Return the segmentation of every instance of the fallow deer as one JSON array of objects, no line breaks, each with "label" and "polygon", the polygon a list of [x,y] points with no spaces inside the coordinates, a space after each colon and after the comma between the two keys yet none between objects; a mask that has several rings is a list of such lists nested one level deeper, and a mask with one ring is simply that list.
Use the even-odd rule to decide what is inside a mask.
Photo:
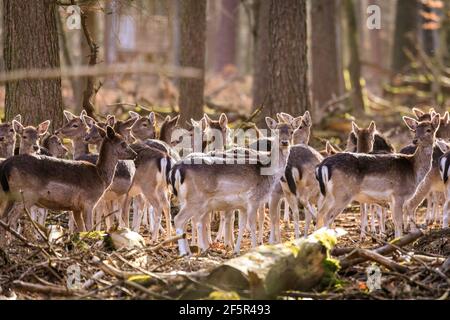
[{"label": "fallow deer", "polygon": [[414,140],[417,146],[416,152],[412,155],[394,154],[371,155],[350,153],[337,154],[327,158],[316,168],[316,176],[319,182],[321,192],[325,198],[323,203],[319,210],[316,228],[324,226],[329,226],[351,201],[355,200],[359,202],[377,203],[391,200],[393,211],[393,216],[396,237],[401,236],[403,229],[403,203],[415,193],[420,182],[430,170],[432,161],[432,152],[436,133],[440,123],[439,115],[435,115],[428,121],[419,122],[409,117],[403,117],[405,123],[415,134]]},{"label": "fallow deer", "polygon": [[[221,158],[217,163],[218,158],[211,157],[212,163],[208,164],[196,164],[194,160],[190,163],[182,162],[176,164],[172,171],[171,178],[173,189],[177,192],[180,205],[180,211],[174,220],[177,235],[184,233],[187,222],[196,215],[199,217],[198,221],[202,221],[204,215],[214,210],[228,210],[232,208],[239,209],[244,218],[248,213],[251,226],[251,240],[252,246],[256,246],[256,212],[262,203],[266,202],[274,187],[284,172],[293,133],[298,127],[293,128],[290,124],[279,122],[267,116],[266,123],[277,138],[272,145],[272,163],[274,167],[270,175],[263,175],[260,169],[264,167],[260,164],[225,164]],[[240,250],[240,246],[247,219],[239,217],[239,233],[235,250],[237,254]],[[180,255],[189,254],[190,250],[185,239],[180,239],[179,244]],[[203,232],[200,241],[200,247],[203,251],[207,249],[207,241]],[[197,229],[203,230],[200,224]],[[247,179],[242,179],[243,175]]]},{"label": "fallow deer", "polygon": [[[0,158],[7,158],[13,156],[16,142],[16,133],[13,126],[12,122],[7,122],[5,123],[0,123]],[[21,115],[17,115],[14,119],[16,121],[21,122]]]},{"label": "fallow deer", "polygon": [[19,198],[23,196],[25,208],[36,205],[55,210],[73,210],[78,230],[83,231],[92,228],[91,218],[92,212],[106,189],[112,181],[117,163],[120,159],[134,159],[136,154],[127,144],[121,136],[116,134],[108,125],[105,138],[102,144],[98,160],[95,165],[87,162],[56,159],[45,156],[19,155],[7,159],[2,165],[0,175],[0,182],[3,190],[8,197],[0,218],[8,217],[9,212]]}]

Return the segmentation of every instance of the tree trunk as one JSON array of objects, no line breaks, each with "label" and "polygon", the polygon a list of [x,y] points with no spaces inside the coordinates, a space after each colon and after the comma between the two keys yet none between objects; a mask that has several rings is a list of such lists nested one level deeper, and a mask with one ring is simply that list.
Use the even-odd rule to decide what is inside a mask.
[{"label": "tree trunk", "polygon": [[[276,113],[282,111],[295,115],[299,115],[309,108],[309,97],[307,75],[307,50],[306,1],[290,0],[279,1],[273,0],[260,2],[258,31],[268,31],[268,61],[267,76],[268,84],[262,84],[263,89],[255,87],[255,92],[263,96],[262,101],[264,105],[262,115],[274,117]],[[257,55],[264,54],[261,43],[266,36],[258,32],[257,49]],[[263,24],[267,18],[266,13],[265,2],[270,2],[268,13],[268,26]],[[264,123],[264,117],[260,117],[260,124]],[[265,73],[260,68],[259,73]],[[254,77],[258,76],[257,70]]]},{"label": "tree trunk", "polygon": [[193,118],[197,120],[203,116],[205,54],[206,30],[206,0],[198,0],[194,1],[188,0],[180,0],[181,39],[180,58],[180,65],[183,67],[192,67],[200,69],[202,72],[201,78],[182,78],[179,82],[179,104],[181,116],[181,123],[184,124],[186,120]]},{"label": "tree trunk", "polygon": [[264,0],[255,0],[253,10],[255,24],[254,29],[254,55],[253,59],[254,65],[253,90],[253,104],[255,108],[263,105],[265,99],[268,91],[269,75],[268,67],[269,63],[268,53],[269,49],[269,19],[270,1]]},{"label": "tree trunk", "polygon": [[[44,0],[34,1],[32,6],[28,0],[4,0],[4,20],[5,44],[4,48],[5,66],[6,71],[21,69],[50,68],[60,68],[58,37],[56,21],[56,9],[54,0]],[[62,126],[62,106],[61,79],[52,79],[50,80],[22,80],[14,82],[8,82],[6,86],[5,103],[6,119],[10,120],[17,114],[21,113],[24,124],[37,124],[48,119],[51,120],[52,129]]]},{"label": "tree trunk", "polygon": [[[340,39],[340,30],[338,24],[338,20],[336,16],[339,12],[339,1],[317,0],[311,2],[311,28],[312,88],[313,109],[318,116],[320,108],[335,96],[341,95],[343,91],[343,78],[340,49],[341,48]],[[317,119],[317,116],[313,118]]]},{"label": "tree trunk", "polygon": [[221,72],[226,65],[236,65],[236,53],[237,35],[239,19],[239,0],[221,0],[221,14],[220,21],[217,33],[217,39],[221,40],[216,42],[216,57],[215,72]]},{"label": "tree trunk", "polygon": [[358,42],[358,32],[353,1],[351,0],[345,0],[345,11],[347,16],[348,28],[348,41],[350,57],[350,62],[349,69],[351,86],[353,91],[352,98],[352,104],[354,112],[358,115],[360,115],[365,111],[364,105],[364,101],[362,93],[361,78],[361,65],[359,49]]},{"label": "tree trunk", "polygon": [[[392,69],[396,72],[401,72],[410,62],[405,53],[406,49],[415,55],[415,50],[414,46],[417,40],[418,26],[418,2],[409,0],[398,0],[397,5],[395,23],[396,24],[394,38]],[[408,40],[408,35],[413,38]]]}]

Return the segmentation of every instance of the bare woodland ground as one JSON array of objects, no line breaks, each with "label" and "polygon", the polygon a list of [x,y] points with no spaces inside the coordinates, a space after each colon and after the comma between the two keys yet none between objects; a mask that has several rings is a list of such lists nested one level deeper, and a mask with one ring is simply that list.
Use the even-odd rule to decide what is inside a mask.
[{"label": "bare woodland ground", "polygon": [[[129,283],[117,276],[107,275],[96,281],[92,288],[83,292],[58,294],[53,292],[35,292],[24,290],[16,290],[18,299],[58,299],[62,298],[77,299],[145,299],[184,298],[189,288],[185,281],[190,273],[201,272],[212,268],[233,257],[232,251],[227,249],[220,243],[214,243],[206,254],[195,253],[189,258],[179,258],[176,243],[166,244],[160,250],[149,253],[147,263],[138,266],[127,263],[127,252],[107,249],[96,240],[86,241],[89,247],[73,245],[77,242],[66,242],[65,248],[53,247],[59,254],[59,258],[46,259],[36,248],[27,248],[21,240],[14,239],[11,245],[0,252],[0,287],[6,287],[14,280],[40,284],[46,286],[64,288],[67,275],[67,267],[75,262],[81,265],[82,282],[90,278],[101,269],[92,263],[93,256],[112,261],[112,265],[126,273],[150,271],[154,275],[179,274],[165,283],[149,280],[143,280],[141,288],[130,287]],[[431,260],[435,257],[437,262],[427,261],[427,267],[413,261],[400,263],[408,266],[410,271],[406,274],[401,274],[382,268],[382,289],[369,293],[366,283],[366,269],[372,262],[366,262],[338,273],[336,284],[328,288],[322,288],[317,292],[287,292],[278,299],[437,299],[448,299],[450,290],[449,272],[444,280],[429,269],[439,267],[443,260],[450,255],[450,232],[442,234],[438,233],[424,236],[413,244],[404,249],[429,256]],[[360,218],[359,207],[354,206],[348,209],[338,217],[335,226],[344,228],[348,233],[339,239],[337,247],[372,248],[382,245],[371,239],[360,242]],[[293,239],[293,225],[281,221],[282,237],[284,241]],[[249,235],[245,234],[241,254],[250,249]],[[386,240],[393,240],[393,225],[389,219]],[[154,247],[149,238],[146,230],[142,227],[141,231],[148,247]],[[268,216],[266,215],[264,240],[267,244],[269,233]],[[398,262],[402,261],[402,256],[397,253],[391,257]],[[213,238],[219,223],[212,223]],[[423,207],[419,212],[419,219],[423,219],[425,211]],[[439,229],[438,223],[427,230],[427,232]],[[32,239],[31,233],[26,233],[27,239]],[[62,215],[58,219],[67,220]],[[179,272],[185,271],[186,276]]]}]

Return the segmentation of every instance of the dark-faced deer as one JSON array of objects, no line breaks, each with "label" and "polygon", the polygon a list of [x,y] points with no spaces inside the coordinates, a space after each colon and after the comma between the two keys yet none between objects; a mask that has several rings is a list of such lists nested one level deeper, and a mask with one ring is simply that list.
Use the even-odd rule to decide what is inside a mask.
[{"label": "dark-faced deer", "polygon": [[95,165],[87,162],[81,161],[62,160],[44,156],[20,155],[12,157],[6,160],[1,167],[0,180],[3,191],[7,196],[5,208],[2,212],[1,217],[6,219],[15,202],[23,200],[23,204],[25,208],[36,205],[55,210],[68,210],[73,211],[78,230],[83,231],[92,228],[92,212],[107,188],[111,184],[117,163],[121,159],[134,159],[136,154],[127,144],[121,136],[117,135],[111,127],[107,127],[106,135],[101,147],[98,160]]},{"label": "dark-faced deer", "polygon": [[431,168],[433,146],[435,139],[435,135],[440,123],[439,115],[432,117],[431,121],[424,121],[420,122],[408,117],[403,118],[406,124],[415,134],[414,140],[417,146],[416,152],[412,155],[395,154],[373,155],[346,153],[337,154],[327,158],[316,168],[316,174],[321,191],[325,198],[323,204],[319,210],[316,228],[330,225],[339,214],[354,200],[365,203],[376,203],[391,201],[393,210],[393,216],[396,237],[401,236],[403,229],[403,203],[415,193],[419,184]]}]

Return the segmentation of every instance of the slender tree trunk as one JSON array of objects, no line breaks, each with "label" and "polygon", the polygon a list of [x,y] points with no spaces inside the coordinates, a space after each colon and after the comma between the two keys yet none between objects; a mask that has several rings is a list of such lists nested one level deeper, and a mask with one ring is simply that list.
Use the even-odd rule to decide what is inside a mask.
[{"label": "slender tree trunk", "polygon": [[[33,1],[32,6],[28,0],[4,0],[4,22],[5,42],[4,51],[6,71],[21,69],[50,68],[60,68],[58,35],[57,32],[55,0],[43,0]],[[6,118],[10,120],[16,115],[20,113],[25,124],[37,124],[48,119],[52,122],[52,128],[56,128],[62,125],[62,110],[61,79],[52,79],[50,80],[22,80],[15,82],[7,82],[6,87],[5,104]]]},{"label": "slender tree trunk", "polygon": [[180,0],[181,39],[180,58],[180,65],[184,67],[193,67],[202,70],[202,76],[199,78],[182,78],[179,82],[179,105],[182,119],[180,123],[184,124],[186,120],[193,118],[197,120],[203,116],[204,91],[205,48],[206,36],[206,0]]},{"label": "slender tree trunk", "polygon": [[266,99],[268,93],[269,73],[268,66],[269,68],[269,19],[270,1],[264,0],[255,0],[253,10],[255,24],[254,29],[254,53],[253,60],[254,66],[253,89],[253,105],[256,107],[263,105]]},{"label": "slender tree trunk", "polygon": [[[405,0],[398,0],[397,5],[395,23],[396,24],[394,38],[393,58],[392,63],[392,69],[396,72],[401,72],[410,62],[410,61],[404,51],[407,50],[414,54],[416,50],[414,46],[417,42],[418,26],[418,15],[419,9],[417,1]],[[408,36],[413,38],[408,39]]]},{"label": "slender tree trunk", "polygon": [[217,37],[220,41],[216,41],[216,57],[215,72],[221,72],[226,65],[236,65],[236,55],[237,35],[239,19],[239,0],[221,0],[221,14],[220,21],[217,33]]},{"label": "slender tree trunk", "polygon": [[[264,94],[260,88],[255,88],[256,92],[263,95],[264,108],[262,113],[263,117],[260,117],[260,124],[264,123],[264,116],[270,116],[274,117],[276,113],[283,111],[294,115],[298,115],[309,109],[309,97],[307,75],[307,48],[306,1],[292,0],[272,0],[270,1],[262,1],[259,14],[259,23],[263,22],[267,17],[264,16],[265,2],[270,2],[268,14],[268,66],[267,70],[268,74],[268,82],[267,89]],[[261,54],[261,42],[266,37],[262,34],[258,34],[259,47],[257,51],[257,55]],[[267,27],[259,25],[257,29],[261,30]],[[267,84],[263,84],[263,88]]]},{"label": "slender tree trunk", "polygon": [[353,92],[352,97],[352,104],[354,112],[359,115],[363,113],[365,109],[364,106],[364,101],[362,93],[361,78],[361,65],[359,49],[358,42],[358,31],[355,14],[354,4],[352,0],[345,0],[345,9],[347,17],[348,27],[348,41],[350,57],[350,63],[349,68],[350,76],[350,80]]},{"label": "slender tree trunk", "polygon": [[313,109],[318,114],[321,106],[322,107],[335,96],[341,95],[343,91],[343,77],[340,50],[341,46],[340,39],[340,31],[337,16],[339,13],[339,1],[315,0],[311,2],[311,28],[312,88]]}]

